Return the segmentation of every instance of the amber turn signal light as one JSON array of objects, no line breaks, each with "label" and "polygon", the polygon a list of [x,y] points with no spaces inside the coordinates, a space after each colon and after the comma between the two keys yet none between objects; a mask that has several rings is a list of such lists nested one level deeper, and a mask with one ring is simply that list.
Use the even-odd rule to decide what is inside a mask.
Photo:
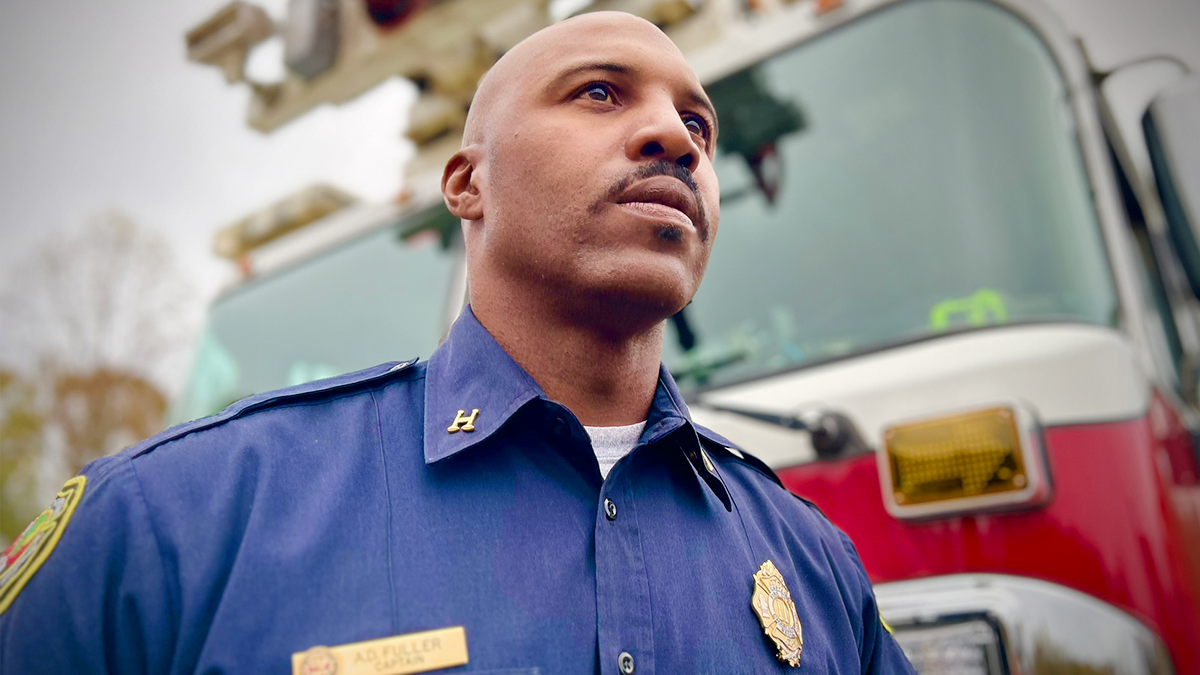
[{"label": "amber turn signal light", "polygon": [[1049,497],[1039,433],[1032,414],[1016,405],[991,407],[895,425],[886,429],[880,451],[880,463],[885,501],[892,513],[900,517],[926,517],[953,512],[1010,507],[1043,502]]}]

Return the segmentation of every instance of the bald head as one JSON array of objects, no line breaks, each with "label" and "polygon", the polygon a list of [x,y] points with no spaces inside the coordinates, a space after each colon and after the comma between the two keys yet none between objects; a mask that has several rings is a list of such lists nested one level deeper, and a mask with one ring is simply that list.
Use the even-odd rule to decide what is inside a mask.
[{"label": "bald head", "polygon": [[530,88],[539,76],[549,75],[553,65],[583,41],[602,34],[627,33],[673,52],[682,60],[683,56],[675,45],[658,27],[642,18],[623,12],[603,11],[582,14],[554,24],[535,33],[519,43],[501,57],[480,81],[470,107],[463,134],[463,146],[486,143],[488,130],[500,130],[497,125],[503,126],[503,118],[497,119],[496,111],[511,108],[508,102]]},{"label": "bald head", "polygon": [[448,208],[463,221],[472,306],[479,312],[566,314],[588,311],[596,324],[618,325],[634,314],[643,328],[668,317],[691,300],[706,266],[719,213],[717,180],[711,166],[716,134],[715,112],[696,76],[678,48],[655,25],[626,13],[596,12],[563,21],[529,37],[504,55],[482,80],[469,113],[461,150],[445,165],[442,190]]}]

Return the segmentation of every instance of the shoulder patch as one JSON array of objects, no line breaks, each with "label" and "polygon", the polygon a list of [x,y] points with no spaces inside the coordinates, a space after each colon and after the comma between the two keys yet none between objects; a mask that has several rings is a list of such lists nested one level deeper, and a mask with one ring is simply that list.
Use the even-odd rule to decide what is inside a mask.
[{"label": "shoulder patch", "polygon": [[0,615],[6,610],[28,581],[49,556],[57,544],[84,492],[87,480],[85,476],[79,475],[67,481],[50,507],[43,511],[0,556]]}]

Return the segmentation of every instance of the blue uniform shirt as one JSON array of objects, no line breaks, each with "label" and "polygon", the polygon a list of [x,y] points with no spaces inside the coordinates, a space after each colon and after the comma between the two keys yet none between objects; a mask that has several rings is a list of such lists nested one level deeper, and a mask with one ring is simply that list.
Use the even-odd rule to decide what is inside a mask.
[{"label": "blue uniform shirt", "polygon": [[[290,673],[295,652],[453,626],[464,626],[470,663],[438,672],[571,674],[908,673],[912,669],[879,620],[872,590],[852,544],[813,507],[780,487],[770,470],[714,433],[693,424],[671,377],[663,369],[640,444],[602,479],[585,430],[568,409],[547,399],[536,383],[499,346],[468,309],[428,363],[390,365],[243,400],[218,415],[175,428],[85,468],[86,488],[56,547],[0,617],[0,673]],[[771,559],[790,591],[802,629],[803,649],[798,669],[782,662],[751,605],[755,571]],[[447,432],[460,411],[479,410],[472,431]]]}]

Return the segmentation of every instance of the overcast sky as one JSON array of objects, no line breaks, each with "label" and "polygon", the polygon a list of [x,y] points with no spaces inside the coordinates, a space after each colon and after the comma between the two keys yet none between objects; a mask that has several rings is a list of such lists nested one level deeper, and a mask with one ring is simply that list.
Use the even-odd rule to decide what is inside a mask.
[{"label": "overcast sky", "polygon": [[[412,97],[411,87],[395,81],[343,107],[323,109],[269,136],[250,130],[245,124],[248,90],[227,86],[218,70],[185,61],[184,33],[224,4],[226,0],[167,1],[134,0],[14,2],[0,0],[0,264],[7,267],[41,242],[48,231],[76,227],[103,209],[121,209],[145,226],[168,236],[204,295],[212,292],[224,265],[210,254],[213,230],[314,181],[331,181],[367,198],[385,199],[399,190],[405,147],[401,140],[405,110]],[[285,0],[262,2],[273,16],[280,16]]]},{"label": "overcast sky", "polygon": [[[0,0],[0,283],[11,265],[37,247],[51,231],[78,227],[97,212],[116,208],[169,238],[203,298],[212,295],[227,268],[210,254],[213,231],[280,197],[316,181],[328,181],[371,199],[387,199],[400,189],[402,161],[409,151],[401,140],[405,109],[414,96],[410,86],[395,81],[343,107],[322,109],[268,136],[246,127],[247,90],[226,86],[218,70],[186,62],[183,35],[228,0],[46,0],[36,1]],[[1200,0],[1049,0],[1072,32],[1084,36],[1095,60],[1103,67],[1153,52],[1172,52],[1200,72]],[[1175,75],[1162,67],[1141,78],[1145,88]],[[275,18],[280,16],[287,0],[260,2]]]}]

